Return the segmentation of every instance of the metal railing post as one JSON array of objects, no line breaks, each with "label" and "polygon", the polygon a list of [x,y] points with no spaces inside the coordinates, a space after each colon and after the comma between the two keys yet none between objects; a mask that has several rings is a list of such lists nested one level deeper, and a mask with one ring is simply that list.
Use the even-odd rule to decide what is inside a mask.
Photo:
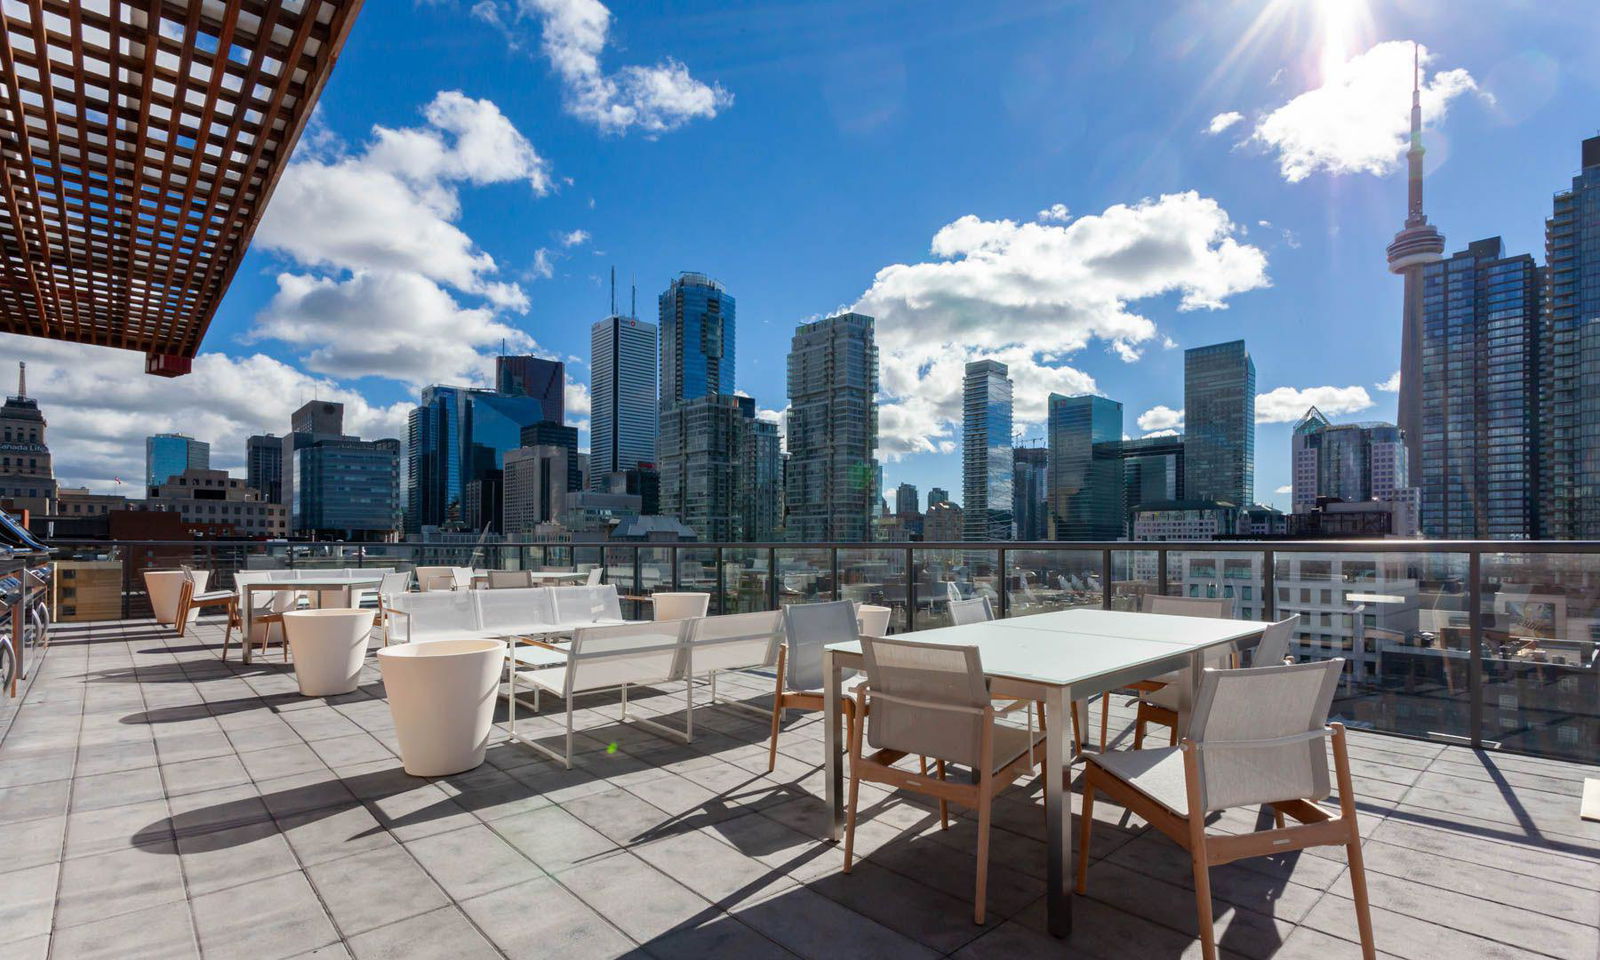
[{"label": "metal railing post", "polygon": [[670,547],[670,559],[671,589],[676,592],[680,589],[679,560],[680,548],[675,544]]},{"label": "metal railing post", "polygon": [[[1483,638],[1482,586],[1481,553],[1475,548],[1469,554],[1468,588],[1470,648],[1468,666],[1468,680],[1470,739],[1474,748],[1482,748],[1483,704],[1482,672]],[[1448,660],[1444,665],[1448,671]]]},{"label": "metal railing post", "polygon": [[1263,617],[1264,621],[1277,621],[1276,612],[1275,565],[1275,551],[1266,549],[1263,553],[1263,571],[1262,578],[1263,590],[1262,605]]},{"label": "metal railing post", "polygon": [[778,577],[777,547],[769,547],[768,552],[768,588],[769,610],[779,610],[780,602],[780,597]]},{"label": "metal railing post", "polygon": [[842,585],[840,581],[840,574],[838,558],[838,547],[835,545],[830,547],[830,565],[832,589],[832,600],[837,601],[842,599]]},{"label": "metal railing post", "polygon": [[644,589],[642,585],[642,574],[641,547],[636,544],[633,548],[632,573],[633,578],[631,592],[637,595],[642,595]]},{"label": "metal railing post", "polygon": [[717,603],[715,613],[720,614],[725,614],[729,612],[726,608],[726,588],[723,561],[723,548],[719,546],[714,549],[714,561],[716,565],[715,587]]},{"label": "metal railing post", "polygon": [[906,557],[906,600],[907,622],[906,628],[908,633],[916,631],[916,615],[917,607],[916,598],[915,549],[908,545],[905,549]]},{"label": "metal railing post", "polygon": [[997,615],[1000,619],[1006,618],[1009,614],[1008,604],[1009,586],[1007,575],[1007,549],[1001,546],[997,551],[999,592],[998,590],[999,608]]},{"label": "metal railing post", "polygon": [[1112,606],[1113,587],[1112,574],[1112,550],[1103,548],[1101,557],[1102,589],[1102,609],[1110,610]]},{"label": "metal railing post", "polygon": [[1168,593],[1169,577],[1168,566],[1169,558],[1167,550],[1158,548],[1157,552],[1158,572],[1158,594],[1164,596]]}]

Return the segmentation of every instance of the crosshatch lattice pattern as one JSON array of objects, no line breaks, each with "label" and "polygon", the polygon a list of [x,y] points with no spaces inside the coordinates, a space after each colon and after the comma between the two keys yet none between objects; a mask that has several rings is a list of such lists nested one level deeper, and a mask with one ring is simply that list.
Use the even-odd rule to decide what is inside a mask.
[{"label": "crosshatch lattice pattern", "polygon": [[0,153],[0,242],[4,243],[0,330],[142,351],[154,358],[193,358],[341,47],[362,0],[0,0],[6,39],[0,50]]}]

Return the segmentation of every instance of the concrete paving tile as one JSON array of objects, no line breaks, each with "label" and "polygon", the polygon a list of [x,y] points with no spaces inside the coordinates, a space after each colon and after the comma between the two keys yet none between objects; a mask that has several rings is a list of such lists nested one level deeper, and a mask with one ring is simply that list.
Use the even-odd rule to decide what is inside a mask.
[{"label": "concrete paving tile", "polygon": [[61,929],[54,936],[53,952],[56,957],[74,960],[177,960],[200,957],[188,903],[179,901],[155,906]]},{"label": "concrete paving tile", "polygon": [[0,873],[15,871],[58,862],[63,854],[67,817],[56,816],[0,826],[0,852]]},{"label": "concrete paving tile", "polygon": [[512,957],[538,957],[542,960],[623,956],[633,951],[635,945],[589,907],[549,878],[538,878],[463,902],[459,906],[484,934],[505,954]]},{"label": "concrete paving tile", "polygon": [[287,842],[269,820],[201,835],[189,835],[178,838],[177,845],[191,897],[299,870],[300,866]]},{"label": "concrete paving tile", "polygon": [[175,844],[168,841],[137,846],[63,862],[56,905],[56,922],[61,928],[185,899],[185,892]]},{"label": "concrete paving tile", "polygon": [[[306,872],[342,933],[347,937],[444,906],[449,900],[404,848],[396,845],[307,867]],[[380,897],[372,895],[379,890],[384,891]]]},{"label": "concrete paving tile", "polygon": [[60,867],[53,862],[29,868],[0,873],[0,930],[6,931],[7,937],[24,938],[50,933]]},{"label": "concrete paving tile", "polygon": [[[1487,960],[1530,960],[1541,955],[1500,940],[1490,940],[1457,930],[1440,923],[1431,923],[1373,905],[1372,912],[1375,945],[1381,950],[1409,960],[1438,960],[1442,958],[1483,958]],[[1304,926],[1344,940],[1355,941],[1358,935],[1353,901],[1329,893],[1307,916]]]},{"label": "concrete paving tile", "polygon": [[337,942],[340,938],[304,874],[294,872],[193,898],[193,912],[201,946],[207,960],[280,960]]},{"label": "concrete paving tile", "polygon": [[445,907],[360,934],[349,939],[350,949],[358,960],[492,960],[501,956],[455,907]]},{"label": "concrete paving tile", "polygon": [[763,898],[735,905],[728,910],[732,916],[798,955],[819,960],[838,957],[841,942],[860,955],[881,958],[925,958],[939,956],[936,952],[804,886],[794,886]]},{"label": "concrete paving tile", "polygon": [[543,871],[518,850],[484,825],[471,825],[458,830],[411,840],[405,846],[434,880],[455,900],[461,901],[544,875]]},{"label": "concrete paving tile", "polygon": [[168,802],[163,797],[144,802],[72,813],[68,816],[64,857],[71,858],[123,850],[140,843],[171,839]]},{"label": "concrete paving tile", "polygon": [[250,777],[239,758],[231,753],[225,755],[172,762],[164,762],[160,767],[168,796],[177,796],[250,782]]},{"label": "concrete paving tile", "polygon": [[562,872],[587,860],[617,849],[618,845],[558,806],[550,806],[494,821],[489,827],[551,874]]},{"label": "concrete paving tile", "polygon": [[11,824],[44,817],[60,816],[66,813],[72,784],[70,780],[56,780],[22,785],[5,788],[5,803],[0,804],[0,824]]},{"label": "concrete paving tile", "polygon": [[310,865],[395,845],[397,841],[363,805],[352,805],[345,807],[322,808],[285,817],[276,821],[275,826],[283,835],[303,864]]}]

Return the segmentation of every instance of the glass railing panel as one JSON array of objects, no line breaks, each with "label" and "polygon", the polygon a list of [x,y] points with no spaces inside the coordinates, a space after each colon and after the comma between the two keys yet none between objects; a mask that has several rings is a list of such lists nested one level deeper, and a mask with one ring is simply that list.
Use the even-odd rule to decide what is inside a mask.
[{"label": "glass railing panel", "polygon": [[[1125,549],[1111,551],[1109,575],[1111,579],[1110,609],[1120,611],[1139,611],[1144,594],[1160,592],[1159,575],[1160,552],[1152,550]],[[1085,585],[1098,589],[1100,581],[1097,573],[1092,585],[1085,580]]]},{"label": "glass railing panel", "polygon": [[777,548],[776,555],[778,597],[780,606],[796,603],[818,602],[835,599],[832,569],[832,553],[829,549],[800,547],[792,548]]},{"label": "glass railing panel", "polygon": [[1007,616],[1014,617],[1087,607],[1098,608],[1103,604],[1100,583],[1102,555],[1100,550],[1015,549],[1006,551]]},{"label": "glass railing panel", "polygon": [[902,547],[859,547],[839,548],[838,563],[840,582],[840,598],[861,604],[885,606],[891,609],[889,633],[902,633],[908,630],[906,549]]},{"label": "glass railing panel", "polygon": [[771,550],[759,548],[725,548],[722,553],[722,595],[718,609],[725,613],[747,613],[773,609],[771,594],[772,579],[770,570]]},{"label": "glass railing panel", "polygon": [[[1190,550],[1166,552],[1167,581],[1166,595],[1210,599],[1231,599],[1236,619],[1258,620],[1267,619],[1266,586],[1264,581],[1265,557],[1263,552],[1251,550]],[[1159,585],[1151,585],[1150,592],[1157,592]]]},{"label": "glass railing panel", "polygon": [[1481,604],[1483,639],[1482,712],[1481,735],[1486,744],[1505,749],[1589,763],[1600,763],[1600,611],[1600,554],[1484,554],[1481,561]]},{"label": "glass railing panel", "polygon": [[80,544],[58,547],[54,556],[52,616],[56,622],[91,622],[123,619],[131,615],[127,610],[125,592],[128,588],[126,559],[127,551],[122,545],[104,544]]},{"label": "glass railing panel", "polygon": [[918,549],[914,551],[914,588],[915,606],[912,630],[922,630],[950,625],[948,602],[952,600],[987,597],[998,613],[1000,581],[998,549],[970,548],[938,549]]},{"label": "glass railing panel", "polygon": [[1291,657],[1301,662],[1339,657],[1346,661],[1334,705],[1334,715],[1352,727],[1448,741],[1471,738],[1470,617],[1468,606],[1468,556],[1462,553],[1278,551],[1275,558],[1276,616],[1299,618],[1290,646]]},{"label": "glass railing panel", "polygon": [[715,601],[718,580],[717,549],[710,547],[685,546],[677,548],[678,580],[675,589],[680,592],[706,592],[714,595],[710,610],[713,615],[720,613]]}]

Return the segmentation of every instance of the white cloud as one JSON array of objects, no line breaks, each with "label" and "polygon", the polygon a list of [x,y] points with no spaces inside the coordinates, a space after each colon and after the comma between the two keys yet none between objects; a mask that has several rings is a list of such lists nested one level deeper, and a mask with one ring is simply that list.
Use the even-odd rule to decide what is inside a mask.
[{"label": "white cloud", "polygon": [[1317,406],[1325,415],[1334,416],[1362,411],[1373,406],[1373,402],[1365,388],[1355,385],[1346,387],[1325,386],[1304,388],[1280,387],[1256,397],[1256,423],[1285,423],[1298,421],[1311,406]]},{"label": "white cloud", "polygon": [[1063,223],[1070,219],[1070,212],[1066,205],[1059,202],[1037,212],[1036,217],[1039,221]]},{"label": "white cloud", "polygon": [[1235,224],[1214,200],[1189,192],[1113,207],[1063,225],[963,217],[941,228],[931,241],[932,261],[883,267],[853,309],[876,317],[881,364],[880,453],[890,459],[952,445],[960,414],[961,369],[967,360],[988,356],[1009,363],[1017,400],[1016,427],[1044,422],[1047,393],[1077,394],[1095,391],[1093,378],[1065,362],[1097,338],[1125,359],[1137,357],[1137,344],[1158,336],[1154,322],[1128,308],[1132,302],[1176,293],[1179,310],[1221,309],[1234,294],[1268,285],[1265,254],[1235,238]]},{"label": "white cloud", "polygon": [[546,248],[540,248],[535,251],[534,261],[530,269],[532,274],[538,278],[549,279],[553,277],[554,267],[550,251]]},{"label": "white cloud", "polygon": [[243,466],[245,438],[253,433],[287,433],[291,413],[306,401],[320,399],[345,403],[345,431],[370,439],[404,438],[409,402],[375,406],[357,392],[325,378],[314,377],[265,355],[230,356],[219,353],[201,353],[188,376],[170,379],[143,374],[143,357],[128,351],[0,334],[0,354],[27,361],[29,393],[38,399],[45,417],[57,477],[63,485],[81,485],[135,497],[142,495],[145,436],[160,432],[184,432],[212,444],[213,467],[238,470]]},{"label": "white cloud", "polygon": [[572,247],[584,244],[591,239],[591,235],[586,231],[582,229],[577,229],[560,235],[560,242],[565,247]]},{"label": "white cloud", "polygon": [[[1367,173],[1383,176],[1399,168],[1409,140],[1409,115],[1413,73],[1413,44],[1403,41],[1385,41],[1335,67],[1320,86],[1299,95],[1266,114],[1257,122],[1250,140],[1277,154],[1282,177],[1294,183],[1318,171],[1334,174]],[[1477,88],[1477,82],[1465,69],[1438,70],[1428,79],[1425,68],[1420,98],[1424,124],[1436,126],[1444,120],[1451,100]],[[1424,67],[1435,58],[1422,46],[1419,53]]]},{"label": "white cloud", "polygon": [[1169,428],[1156,430],[1143,434],[1143,438],[1147,439],[1157,437],[1173,437],[1182,435],[1178,430]]},{"label": "white cloud", "polygon": [[1286,484],[1275,488],[1274,492],[1277,494],[1290,494],[1293,492],[1293,488],[1291,484]]},{"label": "white cloud", "polygon": [[1173,430],[1183,425],[1184,419],[1184,410],[1180,409],[1175,410],[1164,405],[1158,405],[1141,414],[1136,422],[1141,430],[1151,432]]},{"label": "white cloud", "polygon": [[1399,391],[1401,375],[1399,370],[1397,370],[1384,380],[1375,384],[1376,389],[1385,392],[1395,393]]},{"label": "white cloud", "polygon": [[1236,111],[1228,111],[1213,116],[1209,122],[1206,132],[1210,135],[1218,135],[1238,123],[1244,120],[1243,114]]},{"label": "white cloud", "polygon": [[757,408],[756,413],[757,419],[777,422],[781,449],[787,449],[787,427],[790,408],[787,404],[782,410]]},{"label": "white cloud", "polygon": [[693,77],[683,63],[669,56],[651,66],[629,65],[607,74],[600,58],[610,42],[612,12],[598,0],[483,0],[473,7],[474,15],[502,31],[515,50],[522,45],[516,26],[527,19],[541,23],[541,50],[562,82],[566,111],[610,134],[623,134],[634,127],[650,135],[672,130],[693,119],[712,118],[733,104],[733,96],[718,84],[707,84]]}]

